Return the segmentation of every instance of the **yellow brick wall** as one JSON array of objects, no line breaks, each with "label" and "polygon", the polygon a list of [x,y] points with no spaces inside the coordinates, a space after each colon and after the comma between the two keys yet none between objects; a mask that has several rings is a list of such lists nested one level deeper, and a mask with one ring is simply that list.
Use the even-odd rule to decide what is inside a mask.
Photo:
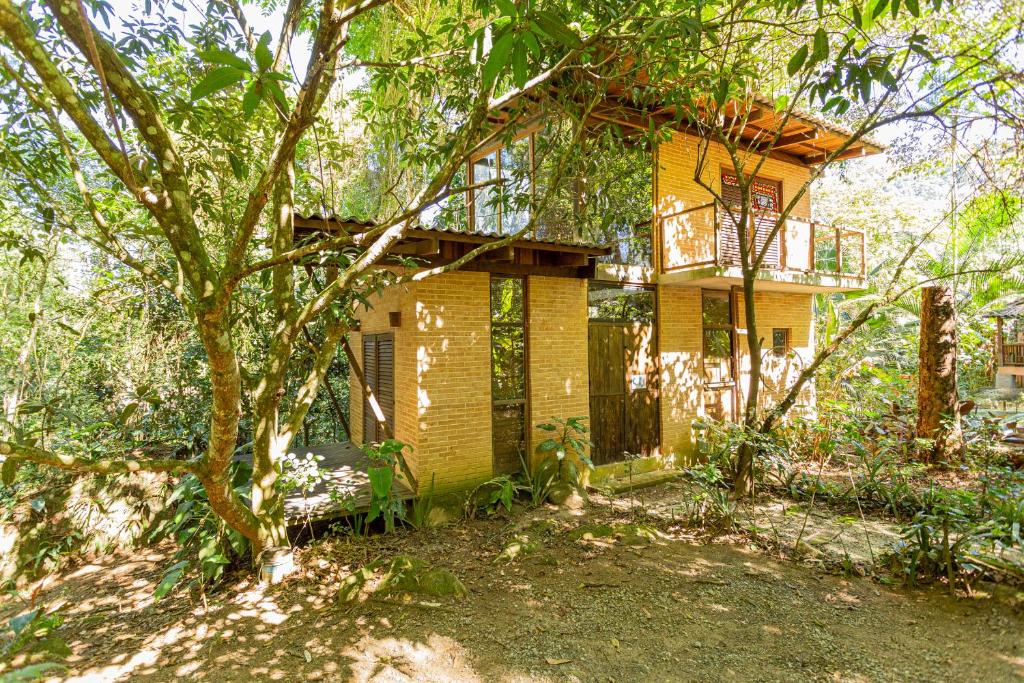
[{"label": "yellow brick wall", "polygon": [[397,392],[414,394],[417,402],[418,446],[413,458],[421,488],[429,486],[432,473],[436,476],[435,485],[437,491],[466,488],[492,476],[489,274],[477,272],[453,272],[430,278],[415,284],[415,352],[416,377],[414,382],[397,384]]},{"label": "yellow brick wall", "polygon": [[588,319],[587,314],[587,280],[577,279],[531,276],[528,280],[527,287],[529,382],[528,451],[534,458],[537,444],[551,433],[536,428],[537,423],[548,422],[553,417],[565,418],[589,415]]},{"label": "yellow brick wall", "polygon": [[[699,160],[698,138],[675,131],[670,139],[658,146],[655,197],[655,210],[657,215],[665,218],[663,227],[666,261],[662,266],[669,268],[710,259],[714,253],[713,223],[709,211],[696,211],[683,214],[679,212],[701,206],[714,200],[712,195],[694,179]],[[796,192],[808,181],[810,171],[806,167],[768,157],[758,174],[761,177],[782,182],[782,205],[786,206]],[[702,180],[720,192],[722,169],[734,172],[731,160],[720,145],[712,144],[708,150],[701,171]],[[810,192],[804,194],[791,215],[799,217],[809,217],[811,212]],[[747,162],[747,169],[756,164],[756,159],[751,155]]]},{"label": "yellow brick wall", "polygon": [[701,389],[703,381],[701,371],[702,336],[701,317],[701,289],[694,287],[663,287],[658,287],[658,316],[661,381],[660,402],[662,455],[675,458],[677,462],[684,462],[692,450],[692,423],[700,414]]},{"label": "yellow brick wall", "polygon": [[[694,447],[691,425],[693,420],[706,414],[703,403],[701,289],[697,287],[663,287],[658,288],[661,373],[662,377],[661,407],[662,451],[665,456],[675,456],[677,461],[688,462]],[[759,333],[769,350],[763,352],[764,361],[763,370],[765,380],[759,403],[763,409],[781,398],[814,355],[814,332],[811,294],[756,291],[755,296]],[[750,359],[745,328],[745,309],[740,301],[737,318],[740,376],[740,411],[749,386]],[[770,351],[773,328],[789,328],[792,353],[784,357],[775,357]],[[793,414],[808,413],[813,410],[814,390],[812,385],[803,391]]]},{"label": "yellow brick wall", "polygon": [[[782,398],[802,370],[813,358],[815,350],[812,295],[800,293],[768,292],[755,292],[755,306],[758,337],[762,340],[763,376],[759,405],[764,409]],[[740,368],[742,396],[746,396],[749,389],[750,358],[746,332],[745,309],[741,296],[737,307],[738,315],[737,324],[740,349]],[[790,329],[790,345],[792,353],[780,358],[771,353],[773,328]],[[808,384],[792,414],[806,413],[813,408],[814,394],[813,384]]]}]

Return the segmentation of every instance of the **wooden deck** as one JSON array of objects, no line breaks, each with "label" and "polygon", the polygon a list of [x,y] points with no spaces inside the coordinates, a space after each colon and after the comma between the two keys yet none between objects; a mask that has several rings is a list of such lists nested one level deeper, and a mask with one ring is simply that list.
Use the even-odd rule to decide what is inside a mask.
[{"label": "wooden deck", "polygon": [[[323,458],[317,463],[326,476],[315,488],[304,495],[301,491],[290,492],[285,498],[285,518],[289,525],[304,523],[307,519],[322,520],[345,515],[349,512],[332,499],[329,492],[333,490],[337,492],[341,500],[352,499],[356,511],[367,511],[370,504],[370,484],[367,472],[369,461],[359,447],[349,442],[344,442],[306,447],[293,447],[292,451],[303,458],[308,452]],[[412,499],[415,495],[405,482],[396,479],[391,489],[396,498],[403,500]]]}]

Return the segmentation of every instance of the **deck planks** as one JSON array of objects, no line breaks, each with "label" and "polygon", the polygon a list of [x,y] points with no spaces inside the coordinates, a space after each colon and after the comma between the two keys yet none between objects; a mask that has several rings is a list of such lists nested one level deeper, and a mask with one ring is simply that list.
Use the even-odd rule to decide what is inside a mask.
[{"label": "deck planks", "polygon": [[[307,519],[320,520],[344,516],[349,512],[331,498],[330,491],[335,489],[343,498],[352,500],[355,511],[364,511],[369,509],[371,497],[369,478],[367,472],[369,461],[360,448],[350,442],[343,442],[305,447],[294,447],[290,450],[303,458],[309,452],[323,459],[317,463],[326,476],[312,489],[304,494],[300,491],[289,492],[285,497],[285,518],[289,525],[304,523]],[[412,499],[415,495],[404,480],[396,477],[391,490],[397,499],[405,500]]]}]

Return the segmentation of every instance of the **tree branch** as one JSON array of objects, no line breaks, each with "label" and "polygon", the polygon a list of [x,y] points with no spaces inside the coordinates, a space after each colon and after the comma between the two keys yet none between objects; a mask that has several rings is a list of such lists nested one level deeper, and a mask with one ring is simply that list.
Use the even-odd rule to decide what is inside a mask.
[{"label": "tree branch", "polygon": [[146,459],[135,458],[115,459],[99,459],[93,460],[65,454],[61,454],[34,447],[7,441],[0,441],[0,455],[15,461],[27,461],[76,472],[96,474],[110,474],[143,471],[178,473],[198,473],[200,464],[195,460],[181,460],[164,458]]}]

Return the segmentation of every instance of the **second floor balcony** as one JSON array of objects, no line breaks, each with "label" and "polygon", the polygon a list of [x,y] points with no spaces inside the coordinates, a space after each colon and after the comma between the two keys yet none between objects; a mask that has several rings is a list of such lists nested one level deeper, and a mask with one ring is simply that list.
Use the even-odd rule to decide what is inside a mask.
[{"label": "second floor balcony", "polygon": [[[749,244],[764,255],[757,276],[765,288],[812,291],[827,290],[850,290],[863,288],[866,278],[865,234],[861,230],[831,226],[801,218],[787,218],[781,228],[772,236],[780,216],[772,212],[751,212],[743,228]],[[660,264],[659,281],[667,283],[720,284],[724,281],[737,285],[742,279],[740,246],[739,211],[729,209],[716,201],[660,217]]]}]

